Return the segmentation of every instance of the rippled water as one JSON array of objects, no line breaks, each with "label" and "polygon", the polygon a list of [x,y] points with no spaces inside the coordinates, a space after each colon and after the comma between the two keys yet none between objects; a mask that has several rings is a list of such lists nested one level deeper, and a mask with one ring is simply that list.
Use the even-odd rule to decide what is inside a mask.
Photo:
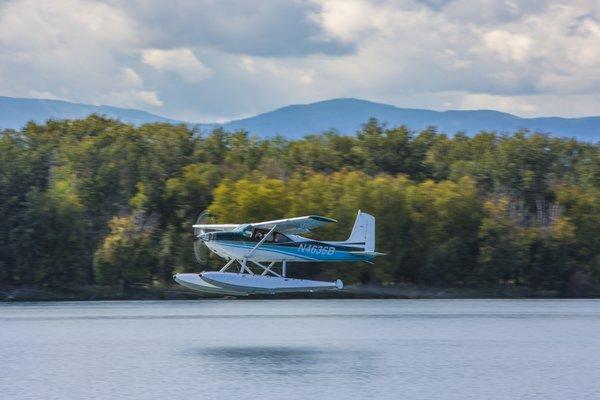
[{"label": "rippled water", "polygon": [[578,300],[324,300],[199,301],[22,303],[0,304],[0,399],[11,399],[406,399],[600,399],[600,301]]}]

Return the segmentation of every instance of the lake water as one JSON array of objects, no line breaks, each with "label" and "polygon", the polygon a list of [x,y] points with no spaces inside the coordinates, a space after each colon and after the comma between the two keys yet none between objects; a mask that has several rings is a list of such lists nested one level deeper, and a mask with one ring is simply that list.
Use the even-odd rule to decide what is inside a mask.
[{"label": "lake water", "polygon": [[600,301],[587,300],[222,300],[192,301],[10,303],[0,304],[0,399],[385,399],[600,399]]}]

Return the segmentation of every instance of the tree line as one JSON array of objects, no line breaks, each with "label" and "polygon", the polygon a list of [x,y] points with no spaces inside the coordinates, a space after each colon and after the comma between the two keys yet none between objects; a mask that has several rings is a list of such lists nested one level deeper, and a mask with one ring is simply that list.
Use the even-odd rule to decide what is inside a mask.
[{"label": "tree line", "polygon": [[[148,124],[137,127],[95,115],[85,119],[28,124],[20,130],[5,130],[0,133],[0,285],[10,287],[26,286],[75,287],[86,285],[158,285],[171,282],[172,272],[202,270],[193,257],[191,225],[199,212],[208,208],[219,222],[245,222],[318,213],[338,219],[339,223],[315,233],[316,237],[342,239],[348,235],[358,208],[373,214],[377,220],[377,250],[388,254],[371,266],[334,264],[292,266],[298,275],[319,278],[343,276],[346,282],[388,285],[401,282],[443,286],[512,284],[557,291],[565,295],[578,295],[599,286],[600,280],[600,145],[522,131],[507,135],[484,131],[470,137],[460,132],[450,137],[431,128],[416,133],[404,126],[390,127],[371,119],[352,137],[331,131],[294,140],[282,138],[260,139],[241,131],[199,132],[184,125]],[[214,268],[222,262],[211,258]]]}]

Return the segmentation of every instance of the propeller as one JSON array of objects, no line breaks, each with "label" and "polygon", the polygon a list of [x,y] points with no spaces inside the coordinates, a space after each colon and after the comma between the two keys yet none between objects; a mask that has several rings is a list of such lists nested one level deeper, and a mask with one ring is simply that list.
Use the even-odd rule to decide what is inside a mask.
[{"label": "propeller", "polygon": [[208,261],[208,248],[205,243],[202,239],[197,239],[194,243],[194,251],[195,257],[198,262],[203,265],[206,265]]},{"label": "propeller", "polygon": [[[204,239],[205,230],[201,228],[194,228],[195,241],[194,242],[194,252],[196,260],[202,265],[206,265],[208,262],[208,256],[209,252]],[[208,210],[204,210],[198,217],[195,224],[203,224],[212,223],[213,219],[210,214]]]}]

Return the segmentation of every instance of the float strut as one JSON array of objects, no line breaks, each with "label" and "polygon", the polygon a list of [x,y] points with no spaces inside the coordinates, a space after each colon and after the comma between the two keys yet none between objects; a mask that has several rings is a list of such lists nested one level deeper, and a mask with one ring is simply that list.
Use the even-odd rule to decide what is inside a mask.
[{"label": "float strut", "polygon": [[251,269],[247,267],[247,263],[248,259],[247,257],[244,257],[242,261],[241,266],[240,273],[248,272],[249,274],[254,275],[254,273]]},{"label": "float strut", "polygon": [[267,275],[269,273],[274,273],[271,269],[275,263],[273,260],[267,267],[265,267],[261,264],[257,262],[253,262],[265,270],[261,273],[261,276]]},{"label": "float strut", "polygon": [[226,265],[222,267],[219,272],[225,272],[235,260],[236,259],[231,259],[225,264]]}]

